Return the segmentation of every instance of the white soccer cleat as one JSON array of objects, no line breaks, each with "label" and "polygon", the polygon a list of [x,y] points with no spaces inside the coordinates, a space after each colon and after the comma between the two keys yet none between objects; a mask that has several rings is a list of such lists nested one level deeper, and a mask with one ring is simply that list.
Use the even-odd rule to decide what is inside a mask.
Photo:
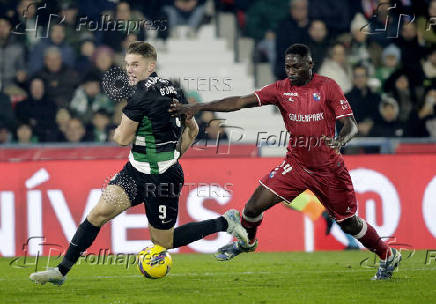
[{"label": "white soccer cleat", "polygon": [[231,234],[243,243],[248,244],[249,240],[248,239],[248,234],[245,228],[241,225],[240,216],[239,212],[235,209],[231,209],[231,210],[226,211],[223,216],[227,221],[228,224],[227,233]]},{"label": "white soccer cleat", "polygon": [[371,279],[374,280],[384,280],[389,279],[392,277],[393,273],[398,267],[402,259],[402,257],[400,251],[394,248],[389,249],[391,250],[392,255],[384,261],[380,261],[380,264],[377,272],[373,278]]},{"label": "white soccer cleat", "polygon": [[62,274],[57,267],[55,268],[49,268],[49,269],[45,271],[41,271],[33,273],[28,278],[37,284],[39,284],[43,285],[49,282],[55,285],[61,285],[65,282],[65,278]]}]

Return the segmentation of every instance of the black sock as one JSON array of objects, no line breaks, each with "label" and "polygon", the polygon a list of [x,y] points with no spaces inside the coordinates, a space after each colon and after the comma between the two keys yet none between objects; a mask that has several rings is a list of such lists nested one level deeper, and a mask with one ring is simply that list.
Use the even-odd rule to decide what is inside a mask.
[{"label": "black sock", "polygon": [[199,222],[195,222],[189,223],[179,227],[175,228],[174,233],[173,248],[177,248],[188,244],[201,239],[208,235],[219,232],[227,230],[228,224],[226,219],[222,216],[216,219],[206,220]]},{"label": "black sock", "polygon": [[93,226],[86,218],[79,226],[76,232],[71,241],[68,249],[61,263],[57,266],[62,274],[66,275],[71,268],[77,261],[81,255],[86,249],[90,247],[100,231],[100,227]]}]

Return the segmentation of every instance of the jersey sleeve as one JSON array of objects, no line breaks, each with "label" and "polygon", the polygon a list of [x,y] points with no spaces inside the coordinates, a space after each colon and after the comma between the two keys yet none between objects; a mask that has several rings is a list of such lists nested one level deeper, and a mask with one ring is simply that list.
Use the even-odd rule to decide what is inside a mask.
[{"label": "jersey sleeve", "polygon": [[343,117],[353,115],[351,107],[342,90],[336,82],[333,80],[328,83],[327,92],[328,92],[327,97],[327,103],[332,109],[335,115],[336,119],[339,119]]},{"label": "jersey sleeve", "polygon": [[261,89],[254,92],[255,96],[257,97],[259,106],[267,105],[272,104],[277,105],[279,101],[277,97],[278,91],[278,87],[277,82],[272,84],[265,86]]},{"label": "jersey sleeve", "polygon": [[180,103],[184,104],[188,104],[188,101],[184,92],[182,88],[180,87],[176,87],[176,91],[177,91],[176,97],[179,101]]},{"label": "jersey sleeve", "polygon": [[141,91],[137,91],[133,96],[128,99],[128,101],[127,105],[123,108],[122,112],[130,119],[136,122],[140,122],[142,120],[145,113],[144,101],[142,100],[144,95]]}]

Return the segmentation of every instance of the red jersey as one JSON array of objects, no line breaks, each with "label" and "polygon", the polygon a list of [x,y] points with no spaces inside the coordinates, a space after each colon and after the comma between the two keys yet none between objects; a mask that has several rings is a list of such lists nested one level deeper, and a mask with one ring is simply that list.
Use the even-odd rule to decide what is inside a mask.
[{"label": "red jersey", "polygon": [[341,156],[328,146],[320,139],[324,135],[330,137],[335,137],[335,130],[336,120],[342,117],[354,115],[351,108],[341,89],[333,79],[315,74],[313,78],[308,84],[301,86],[292,85],[291,81],[287,78],[266,86],[254,93],[257,97],[259,102],[259,106],[271,104],[276,105],[279,109],[285,122],[285,126],[290,135],[290,140],[287,148],[288,152],[288,156],[293,156],[306,168],[315,170],[335,164]]}]

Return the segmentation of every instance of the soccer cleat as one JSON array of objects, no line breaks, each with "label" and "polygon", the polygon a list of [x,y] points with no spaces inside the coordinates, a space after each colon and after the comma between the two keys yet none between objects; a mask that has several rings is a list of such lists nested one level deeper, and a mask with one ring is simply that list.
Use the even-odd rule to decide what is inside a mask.
[{"label": "soccer cleat", "polygon": [[371,279],[374,280],[380,280],[389,279],[391,278],[393,273],[398,266],[401,260],[402,259],[401,254],[397,249],[393,248],[391,248],[391,256],[385,260],[380,261],[380,264],[377,272],[373,278]]},{"label": "soccer cleat", "polygon": [[218,249],[218,251],[215,255],[216,259],[220,261],[227,261],[244,252],[252,252],[256,250],[258,243],[257,239],[254,244],[250,245],[247,244],[249,243],[244,243],[240,241],[235,241],[224,246]]},{"label": "soccer cleat", "polygon": [[248,244],[248,234],[245,228],[241,225],[240,216],[239,212],[236,210],[233,209],[226,211],[223,216],[227,221],[228,224],[227,233],[231,234],[235,237],[240,241]]},{"label": "soccer cleat", "polygon": [[49,268],[49,269],[45,271],[41,271],[33,273],[28,278],[37,284],[45,285],[48,281],[49,282],[55,285],[61,285],[63,284],[65,280],[65,276],[62,275],[62,274],[57,267],[55,268]]}]

